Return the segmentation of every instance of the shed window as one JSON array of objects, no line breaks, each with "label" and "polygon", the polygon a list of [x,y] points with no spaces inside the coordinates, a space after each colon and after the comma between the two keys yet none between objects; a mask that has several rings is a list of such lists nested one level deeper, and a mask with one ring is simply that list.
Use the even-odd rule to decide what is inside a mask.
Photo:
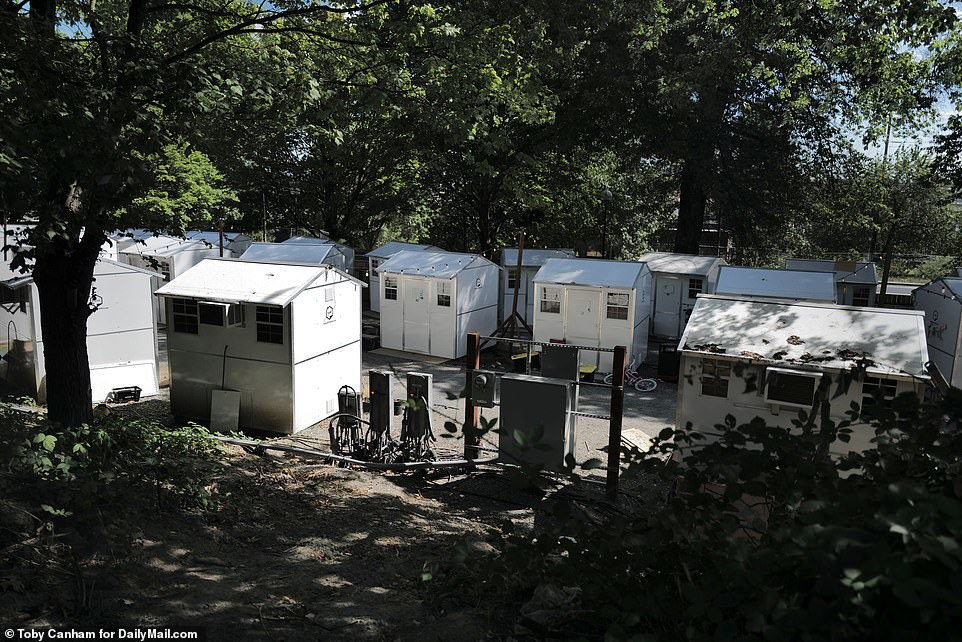
[{"label": "shed window", "polygon": [[390,300],[398,300],[398,285],[397,278],[392,276],[386,276],[384,280],[385,286],[385,299]]},{"label": "shed window", "polygon": [[507,289],[514,290],[517,286],[517,269],[511,269],[507,271]]},{"label": "shed window", "polygon": [[862,416],[870,416],[875,412],[884,408],[890,407],[892,401],[895,397],[897,392],[897,382],[896,380],[865,376],[862,386],[862,403],[861,412]]},{"label": "shed window", "polygon": [[690,278],[688,284],[688,298],[693,299],[697,297],[697,295],[703,292],[703,279],[699,278]]},{"label": "shed window", "polygon": [[190,299],[183,299],[175,298],[172,303],[173,321],[173,327],[175,332],[181,333],[198,334],[198,306],[197,301]]},{"label": "shed window", "polygon": [[324,298],[325,302],[329,303],[335,301],[335,286],[329,286],[324,289]]},{"label": "shed window", "polygon": [[731,365],[727,362],[711,359],[707,359],[702,361],[702,395],[727,398],[728,394],[729,381],[731,376]]},{"label": "shed window", "polygon": [[437,305],[443,307],[451,307],[451,282],[438,281],[437,286]]},{"label": "shed window", "polygon": [[541,292],[540,311],[546,313],[560,314],[560,309],[561,289],[544,287]]},{"label": "shed window", "polygon": [[199,320],[201,324],[223,326],[225,321],[225,313],[224,306],[217,304],[200,302],[202,303],[198,303]]},{"label": "shed window", "polygon": [[162,274],[164,282],[169,282],[171,279],[171,273],[170,266],[169,262],[165,261],[160,261],[158,264],[158,271]]},{"label": "shed window", "polygon": [[380,265],[381,264],[381,260],[372,258],[371,261],[371,269],[372,271],[377,269]]},{"label": "shed window", "polygon": [[279,344],[283,344],[283,308],[275,306],[256,306],[257,335],[257,342],[274,343]]},{"label": "shed window", "polygon": [[628,320],[628,315],[629,295],[624,293],[607,293],[607,310],[606,315],[608,319]]},{"label": "shed window", "polygon": [[856,286],[853,291],[853,297],[852,304],[855,306],[869,306],[870,289],[866,286]]},{"label": "shed window", "polygon": [[766,401],[809,408],[814,402],[814,396],[821,374],[805,372],[796,372],[785,370],[769,369],[765,395]]}]

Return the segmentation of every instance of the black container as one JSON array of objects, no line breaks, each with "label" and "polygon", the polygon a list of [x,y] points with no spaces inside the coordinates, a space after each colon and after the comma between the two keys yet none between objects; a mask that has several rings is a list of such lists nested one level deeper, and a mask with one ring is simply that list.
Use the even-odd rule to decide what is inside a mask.
[{"label": "black container", "polygon": [[680,354],[678,353],[676,345],[672,343],[661,344],[659,349],[658,366],[658,378],[666,381],[677,382],[679,373]]}]

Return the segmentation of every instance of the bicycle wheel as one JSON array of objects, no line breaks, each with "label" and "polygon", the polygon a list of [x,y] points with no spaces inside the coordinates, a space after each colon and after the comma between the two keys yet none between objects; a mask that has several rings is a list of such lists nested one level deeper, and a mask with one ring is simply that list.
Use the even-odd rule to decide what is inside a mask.
[{"label": "bicycle wheel", "polygon": [[634,387],[636,391],[643,392],[649,392],[655,390],[657,387],[657,382],[655,379],[645,378],[641,378],[634,383]]}]

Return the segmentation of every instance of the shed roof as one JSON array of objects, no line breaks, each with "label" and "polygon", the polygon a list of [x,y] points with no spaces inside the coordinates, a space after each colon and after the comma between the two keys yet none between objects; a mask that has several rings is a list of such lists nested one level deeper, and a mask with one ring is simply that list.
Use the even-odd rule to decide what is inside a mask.
[{"label": "shed roof", "polygon": [[648,268],[645,263],[582,258],[578,259],[564,259],[552,258],[547,261],[533,278],[533,282],[605,287],[633,288],[640,275]]},{"label": "shed roof", "polygon": [[940,293],[948,298],[954,298],[959,301],[962,301],[962,277],[947,276],[934,279],[924,285],[918,287],[917,289],[924,289],[932,293]]},{"label": "shed roof", "polygon": [[[891,281],[887,283],[886,292],[887,296],[901,296],[906,297],[911,296],[916,289],[922,286],[922,284],[916,283],[894,282]],[[879,294],[881,290],[881,284],[880,282],[876,289]]]},{"label": "shed roof", "polygon": [[331,254],[338,254],[338,247],[332,243],[314,243],[308,244],[266,243],[258,242],[253,244],[239,257],[247,261],[255,261],[279,263],[290,262],[312,264],[320,264],[332,259]]},{"label": "shed roof", "polygon": [[699,295],[678,348],[686,352],[726,356],[738,359],[766,362],[771,364],[805,366],[833,369],[847,369],[863,356],[872,362],[868,369],[873,372],[927,377],[924,364],[928,361],[924,315],[922,311],[869,308],[808,302],[794,302],[713,295]]},{"label": "shed roof", "polygon": [[406,250],[395,254],[376,269],[380,273],[415,274],[443,278],[452,278],[469,267],[476,267],[484,265],[495,265],[482,256],[473,254],[446,252],[414,251]]},{"label": "shed roof", "polygon": [[[204,241],[216,247],[220,244],[219,231],[187,231],[185,235],[187,239]],[[237,240],[243,240],[251,238],[245,234],[240,232],[234,232],[224,231],[224,236],[225,242],[233,242]]]},{"label": "shed roof", "polygon": [[426,244],[417,244],[399,241],[390,241],[368,252],[365,256],[376,258],[388,258],[401,251],[444,251],[435,246]]},{"label": "shed roof", "polygon": [[785,268],[791,270],[803,270],[808,271],[831,272],[837,282],[845,283],[874,284],[878,282],[876,263],[852,262],[812,259],[803,259],[791,258],[785,260]]},{"label": "shed roof", "polygon": [[330,238],[325,236],[321,237],[293,236],[281,242],[285,244],[321,244],[330,243],[334,242]]},{"label": "shed roof", "polygon": [[126,248],[119,250],[118,254],[126,254],[162,257],[169,256],[182,251],[195,251],[203,249],[209,249],[207,245],[200,241],[182,239],[164,235],[146,237],[138,240]]},{"label": "shed roof", "polygon": [[676,253],[660,252],[651,252],[641,256],[638,260],[647,263],[652,272],[690,275],[705,276],[719,263],[723,265],[727,264],[722,258],[711,256],[702,256]]},{"label": "shed roof", "polygon": [[[125,273],[123,272],[142,274],[146,276],[162,278],[164,276],[157,272],[128,264],[101,257],[95,262],[94,271],[94,276],[105,276],[110,274]],[[0,283],[9,288],[15,289],[33,282],[33,277],[29,274],[17,276],[0,281]]]},{"label": "shed roof", "polygon": [[[548,259],[555,258],[573,258],[577,255],[574,249],[566,248],[548,248],[544,249],[536,248],[524,248],[522,255],[522,267],[541,267]],[[518,254],[518,250],[515,246],[514,248],[504,248],[502,252],[502,266],[510,268],[517,267]]]},{"label": "shed roof", "polygon": [[227,303],[256,303],[270,305],[286,306],[301,292],[331,269],[344,278],[354,280],[343,272],[329,265],[287,264],[268,263],[241,259],[207,258],[156,291],[158,296],[180,297]]},{"label": "shed roof", "polygon": [[831,273],[820,272],[732,266],[727,265],[720,268],[715,292],[719,294],[757,296],[792,299],[814,300],[834,303],[836,297],[834,277]]}]

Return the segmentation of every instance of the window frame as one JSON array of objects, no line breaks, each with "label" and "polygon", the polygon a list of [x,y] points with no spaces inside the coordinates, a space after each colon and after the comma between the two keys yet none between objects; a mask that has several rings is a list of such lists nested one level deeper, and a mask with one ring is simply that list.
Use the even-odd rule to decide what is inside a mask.
[{"label": "window frame", "polygon": [[[868,307],[870,305],[871,297],[871,291],[869,286],[857,285],[853,287],[852,306]],[[864,300],[864,303],[860,303],[859,300]],[[860,297],[860,293],[865,295]]]},{"label": "window frame", "polygon": [[726,360],[720,359],[703,358],[701,362],[702,368],[701,381],[701,395],[724,399],[727,399],[730,388],[732,369],[732,363]]},{"label": "window frame", "polygon": [[862,381],[860,416],[871,417],[873,410],[877,407],[874,391],[881,390],[882,392],[880,405],[882,409],[886,409],[891,408],[892,403],[898,394],[898,380],[895,379],[873,376],[866,374]]},{"label": "window frame", "polygon": [[[822,372],[771,367],[766,369],[764,384],[765,388],[764,399],[766,403],[783,406],[808,409],[812,407],[819,384],[823,376]],[[812,380],[813,383],[812,388],[811,399],[805,403],[794,401],[775,398],[771,397],[772,385],[772,378],[777,376],[790,376]]]},{"label": "window frame", "polygon": [[[444,307],[449,308],[452,306],[451,297],[451,281],[438,281],[437,284],[435,302],[438,307]],[[442,303],[442,297],[446,302]]]},{"label": "window frame", "polygon": [[191,334],[195,335],[199,334],[199,308],[197,299],[192,299],[179,297],[172,299],[171,314],[173,332],[181,334]]},{"label": "window frame", "polygon": [[[619,292],[606,292],[605,300],[606,306],[606,319],[611,320],[628,321],[630,314],[630,309],[631,299],[629,293]],[[625,304],[612,302],[612,297],[625,297]],[[616,317],[611,315],[613,310],[623,311],[623,317],[620,311]]]},{"label": "window frame", "polygon": [[256,335],[256,342],[280,345],[284,345],[284,308],[279,306],[263,305],[257,305],[255,309]]},{"label": "window frame", "polygon": [[510,268],[506,270],[506,289],[513,291],[517,286],[519,274],[517,268]]},{"label": "window frame", "polygon": [[[698,294],[704,293],[704,278],[688,278],[688,299],[696,299]],[[697,289],[694,289],[695,282],[697,282]]]},{"label": "window frame", "polygon": [[387,300],[397,301],[399,296],[399,282],[397,276],[389,275],[384,275],[384,299]]},{"label": "window frame", "polygon": [[[558,287],[541,286],[539,294],[539,308],[541,313],[554,314],[561,314],[561,306],[562,288]],[[555,299],[547,298],[549,292],[558,297]]]}]

